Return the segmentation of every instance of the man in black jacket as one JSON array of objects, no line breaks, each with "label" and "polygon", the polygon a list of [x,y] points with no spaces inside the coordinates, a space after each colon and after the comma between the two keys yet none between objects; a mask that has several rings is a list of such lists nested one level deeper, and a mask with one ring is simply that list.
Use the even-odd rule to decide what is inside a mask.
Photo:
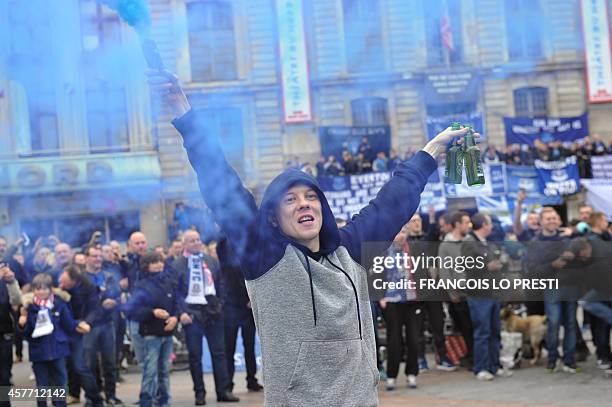
[{"label": "man in black jacket", "polygon": [[225,346],[230,383],[230,390],[234,387],[233,379],[235,368],[234,354],[236,349],[236,344],[238,329],[241,329],[244,351],[244,358],[247,375],[247,390],[257,392],[263,389],[255,377],[257,369],[255,353],[255,344],[256,328],[246,287],[239,263],[233,254],[226,238],[222,238],[217,245],[217,251],[222,272],[227,282],[227,292],[224,305],[223,313],[225,329]]},{"label": "man in black jacket", "polygon": [[[446,350],[444,332],[444,315],[443,306],[441,301],[434,301],[436,293],[425,290],[420,290],[417,294],[417,300],[422,302],[421,307],[427,314],[436,352],[436,369],[444,371],[453,371],[457,369],[448,357]],[[432,207],[429,212],[429,220],[427,234],[423,234],[422,217],[418,214],[414,214],[406,226],[408,234],[407,240],[411,252],[414,256],[418,256],[422,254],[426,256],[436,256],[438,250],[439,242],[438,238],[439,232],[435,219],[435,212]],[[422,317],[421,320],[419,346],[419,369],[427,368],[427,363],[425,357],[424,321]],[[422,267],[417,270],[416,279],[426,279],[435,277],[431,270]]]},{"label": "man in black jacket", "polygon": [[[18,283],[13,272],[4,264],[0,264],[0,367],[0,387],[5,388],[11,387],[11,371],[13,362],[12,349],[15,326],[11,307],[17,307],[21,302],[21,295]],[[6,401],[0,401],[0,407],[10,406],[10,402]],[[6,394],[1,395],[6,397]]]},{"label": "man in black jacket", "polygon": [[211,356],[217,396],[218,401],[236,402],[240,400],[230,392],[230,379],[228,374],[225,348],[223,318],[221,314],[221,300],[223,292],[218,264],[215,260],[202,253],[202,243],[198,231],[190,230],[183,234],[183,246],[188,257],[182,256],[175,261],[172,266],[173,272],[177,279],[177,293],[180,310],[180,321],[184,327],[189,357],[189,365],[195,391],[196,405],[204,405],[206,393],[202,373],[202,338],[206,336]]},{"label": "man in black jacket", "polygon": [[[65,268],[59,279],[59,284],[61,288],[69,292],[71,296],[70,305],[73,315],[76,320],[84,321],[91,326],[96,319],[99,311],[99,295],[97,287],[86,278],[79,267],[71,265]],[[68,360],[69,374],[69,397],[74,401],[78,401],[80,394],[80,387],[82,386],[85,392],[86,398],[91,402],[93,406],[102,406],[103,404],[94,375],[88,367],[86,362],[82,335],[75,335],[71,337],[70,346],[70,356]]]},{"label": "man in black jacket", "polygon": [[85,276],[98,288],[100,295],[100,304],[97,316],[93,323],[91,331],[83,336],[83,341],[87,363],[91,371],[95,371],[98,364],[98,355],[101,355],[102,368],[104,380],[104,391],[107,405],[121,405],[122,403],[116,396],[116,363],[115,340],[115,329],[112,315],[117,312],[119,307],[121,291],[117,279],[112,278],[108,279],[102,269],[102,252],[100,248],[93,246],[88,246],[85,250],[86,259]]}]

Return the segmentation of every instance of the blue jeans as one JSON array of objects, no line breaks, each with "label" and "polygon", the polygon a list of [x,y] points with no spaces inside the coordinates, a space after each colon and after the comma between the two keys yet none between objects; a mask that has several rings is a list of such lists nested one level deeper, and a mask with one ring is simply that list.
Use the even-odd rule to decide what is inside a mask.
[{"label": "blue jeans", "polygon": [[154,405],[161,407],[170,406],[170,384],[169,380],[170,362],[170,358],[172,351],[172,336],[143,336],[143,361],[141,364],[143,370],[140,395],[140,407],[150,407]]},{"label": "blue jeans", "polygon": [[576,313],[577,303],[574,301],[560,301],[555,298],[555,294],[550,292],[544,292],[544,302],[547,321],[547,329],[546,344],[549,355],[549,363],[555,363],[559,357],[558,349],[559,341],[559,329],[562,324],[564,328],[563,351],[563,362],[567,365],[573,365],[575,361],[574,357],[576,346]]},{"label": "blue jeans", "polygon": [[130,332],[130,336],[132,347],[134,351],[136,358],[139,364],[142,364],[143,358],[143,354],[144,350],[143,349],[144,345],[143,343],[144,339],[139,333],[139,322],[130,320],[128,320],[128,325]]},{"label": "blue jeans", "polygon": [[584,309],[596,316],[607,323],[612,325],[612,309],[609,305],[604,302],[592,301],[584,301],[582,304]]},{"label": "blue jeans", "polygon": [[189,357],[189,365],[196,397],[204,397],[206,393],[203,378],[202,356],[203,350],[203,336],[206,336],[211,356],[215,383],[215,389],[218,396],[230,390],[230,380],[227,368],[227,362],[225,354],[224,325],[222,317],[204,327],[198,322],[194,320],[192,324],[184,326],[186,341]]},{"label": "blue jeans", "polygon": [[501,339],[500,304],[497,300],[485,299],[471,298],[467,300],[472,321],[474,342],[473,347],[474,373],[485,371],[495,374],[501,366],[499,361],[500,355]]},{"label": "blue jeans", "polygon": [[[82,386],[85,392],[86,398],[92,402],[94,406],[102,406],[103,404],[99,391],[95,377],[86,362],[82,336],[78,335],[70,339],[70,353],[68,361],[72,370],[77,378],[80,386]],[[77,389],[76,396],[81,390]]]},{"label": "blue jeans", "polygon": [[102,369],[104,376],[104,392],[107,400],[116,396],[116,364],[115,341],[115,329],[112,321],[93,325],[90,332],[83,336],[83,344],[85,352],[86,361],[89,368],[92,373],[97,365],[97,356],[100,352],[102,364]]},{"label": "blue jeans", "polygon": [[[36,380],[36,387],[49,386],[67,388],[67,372],[64,358],[48,361],[32,362],[32,368],[34,372]],[[66,399],[55,401],[54,400],[53,405],[58,406],[66,406]],[[36,402],[38,406],[47,406],[47,402],[46,399],[40,399]]]}]

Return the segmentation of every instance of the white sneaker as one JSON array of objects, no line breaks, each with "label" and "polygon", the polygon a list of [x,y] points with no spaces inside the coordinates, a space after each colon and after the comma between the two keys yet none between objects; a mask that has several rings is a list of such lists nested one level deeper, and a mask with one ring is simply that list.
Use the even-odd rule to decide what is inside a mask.
[{"label": "white sneaker", "polygon": [[513,373],[511,370],[503,369],[505,368],[500,368],[496,371],[495,376],[500,377],[510,377],[514,374]]},{"label": "white sneaker", "polygon": [[416,376],[414,375],[408,375],[407,378],[407,384],[409,388],[417,388]]},{"label": "white sneaker", "polygon": [[481,371],[476,375],[476,379],[478,380],[485,381],[490,381],[494,379],[494,375],[487,371]]},{"label": "white sneaker", "polygon": [[395,389],[395,378],[387,378],[386,383],[386,387],[385,385],[386,390],[390,391]]}]

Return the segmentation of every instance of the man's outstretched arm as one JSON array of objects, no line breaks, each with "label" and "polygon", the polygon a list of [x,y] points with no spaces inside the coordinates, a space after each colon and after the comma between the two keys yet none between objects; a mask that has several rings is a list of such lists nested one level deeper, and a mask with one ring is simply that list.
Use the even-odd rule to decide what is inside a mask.
[{"label": "man's outstretched arm", "polygon": [[177,117],[172,123],[183,137],[184,146],[187,152],[189,160],[197,175],[201,193],[206,204],[213,212],[215,219],[234,246],[238,257],[242,259],[247,250],[247,237],[253,240],[257,211],[256,203],[252,195],[243,185],[241,180],[236,172],[230,165],[226,159],[217,135],[211,133],[208,124],[197,110],[192,109],[185,95],[174,76],[167,72],[151,71],[149,75],[149,82],[152,88],[160,94],[172,109]]},{"label": "man's outstretched arm", "polygon": [[464,135],[468,130],[464,129],[454,131],[448,128],[434,138],[419,152],[410,161],[400,164],[396,169],[392,177],[381,189],[373,200],[356,215],[340,231],[342,245],[346,247],[354,260],[367,268],[371,259],[361,259],[361,243],[366,242],[391,242],[404,224],[412,217],[420,202],[420,195],[423,191],[429,177],[437,167],[436,160],[439,154],[445,151],[447,145],[453,138]]}]

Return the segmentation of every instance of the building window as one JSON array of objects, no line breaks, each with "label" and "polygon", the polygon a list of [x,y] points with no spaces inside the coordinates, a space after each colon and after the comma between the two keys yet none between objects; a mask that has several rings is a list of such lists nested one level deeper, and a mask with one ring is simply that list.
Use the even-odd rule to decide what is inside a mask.
[{"label": "building window", "polygon": [[209,134],[214,134],[218,135],[226,157],[233,167],[240,171],[244,166],[244,145],[243,134],[242,115],[239,108],[211,108],[202,110],[203,118],[202,122],[205,123],[205,132]]},{"label": "building window", "polygon": [[236,48],[232,7],[229,2],[219,1],[194,1],[187,3],[187,13],[189,37],[189,46],[192,81],[197,82],[220,81],[233,80],[237,78]]},{"label": "building window", "polygon": [[116,11],[102,5],[96,0],[81,0],[80,4],[81,16],[81,38],[83,50],[91,52],[109,52],[111,48],[121,45],[121,25],[119,17]]},{"label": "building window", "polygon": [[505,0],[506,40],[507,38],[508,55],[510,60],[533,59],[542,57],[542,26],[545,21],[542,17],[539,0]]},{"label": "building window", "polygon": [[365,126],[384,125],[388,124],[388,108],[387,99],[376,97],[369,97],[367,98],[362,98],[351,101],[352,119],[354,126]]},{"label": "building window", "polygon": [[456,64],[462,62],[463,56],[463,46],[461,8],[459,0],[424,0],[425,22],[427,49],[427,62],[429,66],[435,66]]},{"label": "building window", "polygon": [[122,151],[127,151],[129,147],[127,108],[125,85],[125,73],[128,67],[123,64],[120,54],[122,51],[121,24],[117,13],[93,0],[85,0],[80,3],[81,9],[81,35],[84,62],[83,66],[86,86],[86,112],[90,153],[100,153]]},{"label": "building window", "polygon": [[48,7],[47,3],[37,0],[29,2],[12,1],[7,8],[9,15],[10,53],[7,60],[9,77],[24,87],[27,98],[28,114],[30,133],[30,146],[19,152],[23,155],[46,156],[59,154],[59,135],[55,85],[57,77],[56,59],[53,55],[53,48]]},{"label": "building window", "polygon": [[87,108],[87,119],[90,151],[93,153],[99,153],[115,151],[127,151],[129,148],[129,142],[127,124],[127,111],[125,91],[120,88],[113,88],[102,82],[98,87],[88,87],[86,92]]},{"label": "building window", "polygon": [[343,0],[344,25],[346,62],[348,71],[353,72],[371,72],[384,70],[384,56],[381,25],[380,6],[378,0]]},{"label": "building window", "polygon": [[548,113],[548,89],[543,87],[531,87],[527,88],[522,88],[514,90],[514,99],[515,113],[517,117],[545,117]]}]

